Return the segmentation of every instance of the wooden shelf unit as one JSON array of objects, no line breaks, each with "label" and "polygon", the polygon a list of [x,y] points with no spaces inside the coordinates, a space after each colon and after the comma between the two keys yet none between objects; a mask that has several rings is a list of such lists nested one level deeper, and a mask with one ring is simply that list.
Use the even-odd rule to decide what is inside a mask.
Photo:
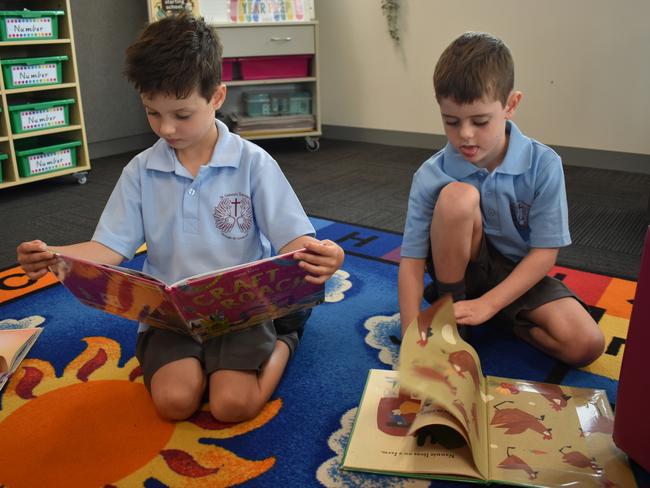
[{"label": "wooden shelf unit", "polygon": [[[2,113],[0,119],[0,153],[8,154],[8,158],[0,162],[2,166],[2,179],[0,189],[74,173],[79,183],[84,183],[90,166],[79,81],[71,15],[70,0],[28,0],[15,3],[10,8],[6,7],[2,10],[20,10],[24,8],[36,11],[62,10],[65,14],[58,17],[59,39],[50,40],[0,41],[0,59],[9,59],[65,55],[69,60],[62,62],[62,84],[6,89],[4,76],[0,76],[0,93]],[[14,141],[22,141],[53,134],[58,142],[81,141],[81,145],[77,147],[77,166],[32,176],[20,177],[18,169],[18,162]],[[13,133],[10,121],[9,106],[20,102],[20,97],[31,96],[44,100],[54,100],[72,97],[76,103],[69,105],[69,126],[27,132]]]},{"label": "wooden shelf unit", "polygon": [[309,130],[297,130],[257,131],[243,132],[241,136],[251,140],[296,137],[304,137],[308,149],[315,152],[319,147],[318,137],[322,135],[321,126],[320,100],[318,65],[318,21],[303,21],[297,22],[233,23],[214,24],[223,44],[223,58],[295,55],[307,54],[312,56],[309,75],[305,77],[250,80],[240,80],[224,81],[228,88],[228,95],[222,111],[225,115],[234,111],[245,115],[243,103],[243,93],[250,89],[263,87],[276,90],[297,91],[308,91],[311,95],[311,107],[315,120],[314,128]]}]

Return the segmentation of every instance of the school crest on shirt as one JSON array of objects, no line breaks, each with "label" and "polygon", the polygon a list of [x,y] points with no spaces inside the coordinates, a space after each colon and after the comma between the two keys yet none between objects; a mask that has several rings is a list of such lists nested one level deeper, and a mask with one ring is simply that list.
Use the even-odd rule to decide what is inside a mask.
[{"label": "school crest on shirt", "polygon": [[238,192],[223,195],[214,209],[213,215],[216,227],[221,231],[222,235],[230,239],[242,239],[247,237],[253,226],[253,212],[251,200],[249,196]]},{"label": "school crest on shirt", "polygon": [[529,227],[529,214],[531,206],[523,202],[519,201],[511,204],[511,211],[513,220],[517,229],[522,230],[527,230]]}]

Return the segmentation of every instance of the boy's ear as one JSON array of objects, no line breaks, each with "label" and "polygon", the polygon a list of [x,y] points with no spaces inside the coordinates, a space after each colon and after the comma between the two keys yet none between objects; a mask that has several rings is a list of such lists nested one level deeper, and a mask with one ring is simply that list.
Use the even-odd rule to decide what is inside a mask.
[{"label": "boy's ear", "polygon": [[505,110],[506,108],[506,118],[511,119],[514,115],[516,110],[523,96],[522,92],[518,91],[513,91],[509,96],[507,100]]},{"label": "boy's ear", "polygon": [[215,87],[214,93],[210,102],[213,106],[215,111],[221,108],[221,107],[225,101],[226,96],[227,88],[225,84],[221,83]]}]

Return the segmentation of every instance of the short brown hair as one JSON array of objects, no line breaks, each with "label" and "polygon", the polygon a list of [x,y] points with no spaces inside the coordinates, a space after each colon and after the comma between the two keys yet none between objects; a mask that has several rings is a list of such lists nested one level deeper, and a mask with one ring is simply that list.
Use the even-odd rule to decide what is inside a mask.
[{"label": "short brown hair", "polygon": [[205,23],[202,18],[196,18],[188,14],[178,14],[169,16],[148,25],[140,34],[135,42],[127,49],[124,74],[140,93],[149,95],[161,93],[186,99],[195,89],[208,101],[212,98],[215,88],[221,81],[222,46],[215,31]]},{"label": "short brown hair", "polygon": [[436,99],[450,98],[459,104],[470,103],[487,97],[491,99],[500,101],[504,107],[514,85],[514,62],[509,49],[503,41],[490,34],[478,32],[466,32],[452,42],[443,52],[435,67],[433,80]]}]

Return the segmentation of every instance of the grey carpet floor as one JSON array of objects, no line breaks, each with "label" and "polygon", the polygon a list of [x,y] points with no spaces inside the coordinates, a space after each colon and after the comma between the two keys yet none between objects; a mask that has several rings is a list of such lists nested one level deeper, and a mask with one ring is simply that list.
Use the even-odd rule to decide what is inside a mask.
[{"label": "grey carpet floor", "polygon": [[[323,139],[319,152],[307,153],[302,142],[288,140],[264,142],[263,146],[277,159],[308,214],[402,233],[406,213],[408,194],[413,173],[433,152],[432,150]],[[630,279],[637,279],[643,241],[647,227],[646,212],[650,190],[650,175],[595,169],[565,165],[565,171],[573,244],[560,252],[559,264],[589,271]],[[134,154],[128,153],[94,160],[86,185],[78,185],[73,177],[61,177],[0,190],[0,269],[16,263],[15,248],[19,242],[38,238],[52,245],[76,242],[89,239],[105,203],[123,167]]]}]

